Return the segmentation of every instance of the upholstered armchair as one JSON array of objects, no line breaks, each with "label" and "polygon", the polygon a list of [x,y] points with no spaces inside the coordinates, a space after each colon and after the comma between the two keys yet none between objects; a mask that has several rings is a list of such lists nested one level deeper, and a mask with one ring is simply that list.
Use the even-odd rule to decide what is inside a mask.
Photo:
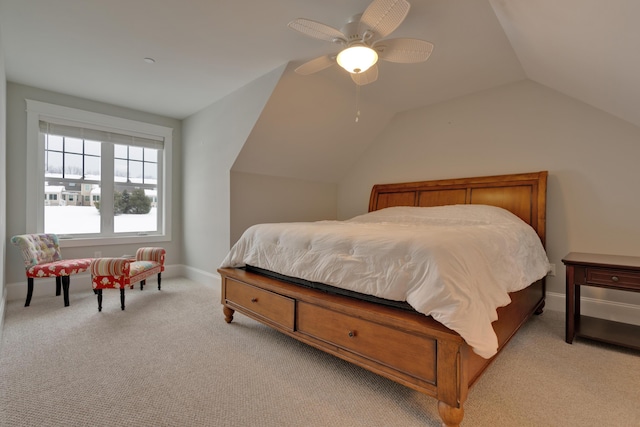
[{"label": "upholstered armchair", "polygon": [[26,234],[13,236],[11,240],[12,244],[19,248],[23,257],[26,272],[28,289],[25,307],[29,306],[32,297],[34,278],[55,277],[56,283],[56,296],[59,296],[62,288],[64,296],[64,306],[69,306],[69,292],[70,276],[79,273],[86,271],[89,267],[91,262],[91,258],[64,260],[62,256],[57,235],[53,234]]}]

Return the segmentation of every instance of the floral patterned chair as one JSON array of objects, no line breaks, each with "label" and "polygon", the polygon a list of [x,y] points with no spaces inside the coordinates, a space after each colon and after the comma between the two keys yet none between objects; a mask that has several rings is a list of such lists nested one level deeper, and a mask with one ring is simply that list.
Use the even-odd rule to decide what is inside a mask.
[{"label": "floral patterned chair", "polygon": [[135,260],[127,258],[97,258],[92,261],[90,267],[93,288],[97,295],[98,305],[98,310],[101,311],[102,307],[102,290],[109,288],[120,289],[121,310],[125,310],[125,287],[133,288],[134,283],[140,282],[140,289],[143,290],[147,278],[157,273],[158,290],[161,290],[161,274],[164,270],[165,254],[165,249],[158,247],[146,247],[137,249]]},{"label": "floral patterned chair", "polygon": [[23,257],[26,272],[28,289],[25,307],[29,307],[33,291],[34,278],[55,277],[56,281],[56,296],[59,296],[62,288],[64,295],[64,306],[69,306],[69,293],[70,275],[77,274],[85,271],[89,268],[92,258],[63,260],[57,235],[53,234],[26,234],[13,236],[11,240],[12,244],[19,248]]}]

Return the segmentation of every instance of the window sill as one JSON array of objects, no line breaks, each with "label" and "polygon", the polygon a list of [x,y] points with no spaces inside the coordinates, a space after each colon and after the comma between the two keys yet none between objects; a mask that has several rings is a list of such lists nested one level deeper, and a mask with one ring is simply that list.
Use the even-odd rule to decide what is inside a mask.
[{"label": "window sill", "polygon": [[161,242],[166,242],[171,240],[171,237],[167,235],[143,235],[141,236],[106,237],[103,238],[99,237],[77,238],[60,238],[59,242],[62,248],[69,247],[84,247],[97,246],[114,245],[137,244],[141,244]]}]

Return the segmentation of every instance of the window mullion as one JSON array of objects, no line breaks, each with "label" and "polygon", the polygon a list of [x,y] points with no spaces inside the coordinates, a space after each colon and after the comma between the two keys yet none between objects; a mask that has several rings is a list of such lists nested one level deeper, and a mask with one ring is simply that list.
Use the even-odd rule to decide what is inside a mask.
[{"label": "window mullion", "polygon": [[101,234],[109,236],[114,235],[114,147],[113,143],[101,143],[101,167],[100,202]]},{"label": "window mullion", "polygon": [[[164,153],[159,151],[157,155],[156,184],[156,201],[157,221],[156,225],[158,231],[164,232],[164,224],[163,220],[164,216],[164,205],[163,207],[164,199],[163,195],[164,193],[164,176],[162,173],[162,160]],[[162,179],[159,177],[162,176]]]}]

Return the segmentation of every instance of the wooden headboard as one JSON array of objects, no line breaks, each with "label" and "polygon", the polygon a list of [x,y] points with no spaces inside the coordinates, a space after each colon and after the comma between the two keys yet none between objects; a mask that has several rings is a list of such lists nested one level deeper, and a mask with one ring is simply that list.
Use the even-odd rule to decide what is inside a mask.
[{"label": "wooden headboard", "polygon": [[533,227],[536,231],[544,246],[546,231],[546,197],[547,171],[540,172],[482,177],[449,179],[393,184],[379,184],[374,186],[371,193],[369,208],[369,212],[393,206],[411,206],[426,207],[459,204],[480,204],[497,206],[509,210]]}]

